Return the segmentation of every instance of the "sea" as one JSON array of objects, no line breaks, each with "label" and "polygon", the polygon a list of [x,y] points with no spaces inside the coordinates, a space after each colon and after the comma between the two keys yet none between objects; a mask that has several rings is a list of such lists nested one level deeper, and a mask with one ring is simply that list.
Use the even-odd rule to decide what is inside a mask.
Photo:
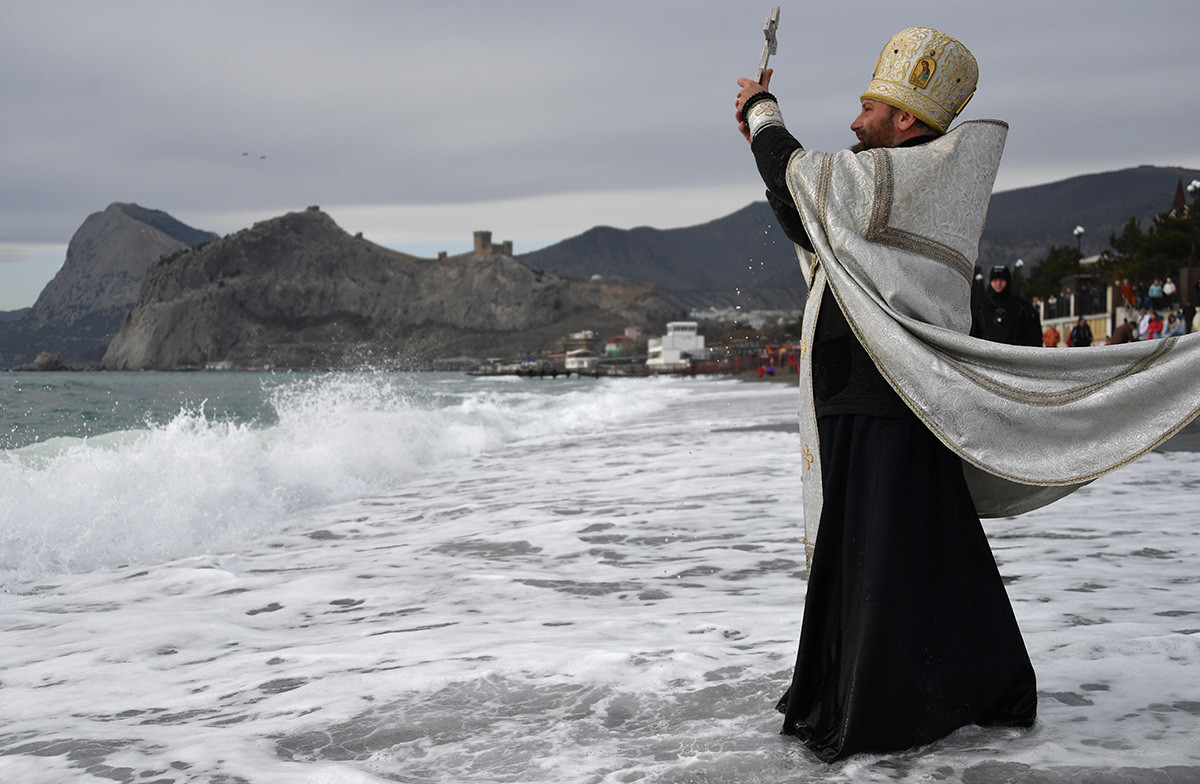
[{"label": "sea", "polygon": [[1042,511],[984,523],[1039,678],[1039,718],[1031,729],[967,727],[927,747],[824,764],[780,730],[774,706],[790,678],[806,594],[796,386],[716,378],[528,379],[429,373],[278,374],[272,373],[0,373],[0,780],[6,784],[75,782],[272,784],[409,782],[595,784],[773,782],[1172,783],[1200,781],[1200,454],[1179,450],[1154,452]]}]

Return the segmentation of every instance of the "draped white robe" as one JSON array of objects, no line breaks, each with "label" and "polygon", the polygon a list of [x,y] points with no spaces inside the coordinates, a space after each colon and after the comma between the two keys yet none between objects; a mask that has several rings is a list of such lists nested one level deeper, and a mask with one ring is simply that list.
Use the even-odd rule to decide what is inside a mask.
[{"label": "draped white robe", "polygon": [[1173,435],[1200,413],[1200,334],[1143,342],[1078,349],[1010,346],[969,337],[971,281],[980,237],[1008,126],[1000,121],[966,122],[939,138],[917,146],[831,154],[798,149],[788,163],[788,183],[816,256],[797,248],[809,286],[800,365],[803,502],[809,563],[815,545],[822,504],[820,453],[812,395],[810,348],[825,287],[830,288],[854,333],[890,385],[933,433],[962,459],[964,472],[980,517],[1008,516],[1041,507],[1140,457]]}]

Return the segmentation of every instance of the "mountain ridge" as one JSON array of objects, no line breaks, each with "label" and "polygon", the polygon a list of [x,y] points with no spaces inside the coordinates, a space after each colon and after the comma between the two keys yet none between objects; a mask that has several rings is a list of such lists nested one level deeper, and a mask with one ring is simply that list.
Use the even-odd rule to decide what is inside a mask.
[{"label": "mountain ridge", "polygon": [[[547,247],[508,259],[532,270],[598,286],[651,285],[676,318],[692,308],[727,307],[797,311],[803,307],[805,288],[791,242],[784,236],[766,202],[754,202],[728,215],[688,227],[661,229],[643,226],[626,230],[600,225]],[[167,213],[117,201],[103,211],[89,215],[72,238],[63,266],[26,313],[15,311],[0,321],[0,367],[29,365],[40,352],[56,353],[71,366],[98,364],[140,295],[149,268],[159,259],[228,239],[181,223]],[[981,241],[978,265],[982,270],[1023,259],[1029,270],[1055,246],[1078,242],[1085,255],[1100,252],[1132,216],[1144,225],[1172,207],[1179,184],[1200,178],[1200,171],[1174,167],[1141,166],[994,193]],[[431,334],[427,349],[441,339],[445,347],[472,348],[462,328],[478,329],[478,352],[507,347],[473,318],[493,311],[486,288],[459,291],[476,306],[466,310],[450,308],[463,319],[437,339]],[[370,243],[359,236],[346,252],[353,256],[361,246],[409,263],[428,261]],[[362,291],[362,302],[344,301],[348,320],[371,306],[371,292]],[[569,319],[556,310],[561,328],[570,322],[586,329],[585,318]],[[530,335],[539,347],[551,340],[547,334]],[[1082,239],[1072,233],[1078,224],[1086,228]],[[624,328],[606,320],[606,328]]]},{"label": "mountain ridge", "polygon": [[[611,275],[656,283],[665,299],[678,307],[691,308],[707,306],[788,309],[801,307],[806,289],[796,261],[794,246],[781,231],[769,206],[763,200],[705,224],[664,230],[641,227],[626,230],[598,227],[520,257],[532,265],[553,272],[578,276]],[[997,265],[1011,266],[1020,258],[1030,269],[1046,256],[1052,246],[1075,244],[1074,229],[1081,224],[1086,229],[1080,246],[1085,256],[1107,249],[1110,234],[1119,234],[1131,216],[1145,225],[1157,215],[1170,211],[1178,183],[1200,178],[1200,171],[1174,167],[1141,166],[993,193],[976,263],[982,271]],[[636,259],[653,260],[639,266]]]}]

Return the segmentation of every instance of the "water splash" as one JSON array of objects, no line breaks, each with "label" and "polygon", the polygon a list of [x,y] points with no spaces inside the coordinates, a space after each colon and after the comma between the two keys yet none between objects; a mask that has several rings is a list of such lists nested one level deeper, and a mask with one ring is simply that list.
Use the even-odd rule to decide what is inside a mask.
[{"label": "water splash", "polygon": [[519,439],[558,437],[588,431],[666,404],[669,386],[640,384],[643,394],[633,394],[633,386],[604,382],[507,385],[438,374],[357,373],[273,378],[261,385],[259,414],[240,422],[211,397],[182,406],[173,417],[144,416],[143,425],[88,437],[52,437],[0,455],[0,585],[54,575],[235,549],[242,543],[281,529],[295,512],[396,489],[434,463],[466,460]]}]

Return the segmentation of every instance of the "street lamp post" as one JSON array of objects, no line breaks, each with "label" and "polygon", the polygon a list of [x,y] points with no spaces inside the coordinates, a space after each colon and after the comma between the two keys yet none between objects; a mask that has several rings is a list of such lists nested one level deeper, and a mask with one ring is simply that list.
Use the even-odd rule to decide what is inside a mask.
[{"label": "street lamp post", "polygon": [[[1192,208],[1194,211],[1200,203],[1200,180],[1193,180],[1187,187],[1187,192],[1193,197]],[[1193,240],[1189,260],[1192,266],[1196,266],[1200,261],[1200,254],[1198,251],[1197,243]],[[1200,293],[1200,288],[1197,288],[1197,292]]]},{"label": "street lamp post", "polygon": [[1082,260],[1081,241],[1082,237],[1086,230],[1081,226],[1077,225],[1073,231],[1073,233],[1077,241],[1077,251]]}]

